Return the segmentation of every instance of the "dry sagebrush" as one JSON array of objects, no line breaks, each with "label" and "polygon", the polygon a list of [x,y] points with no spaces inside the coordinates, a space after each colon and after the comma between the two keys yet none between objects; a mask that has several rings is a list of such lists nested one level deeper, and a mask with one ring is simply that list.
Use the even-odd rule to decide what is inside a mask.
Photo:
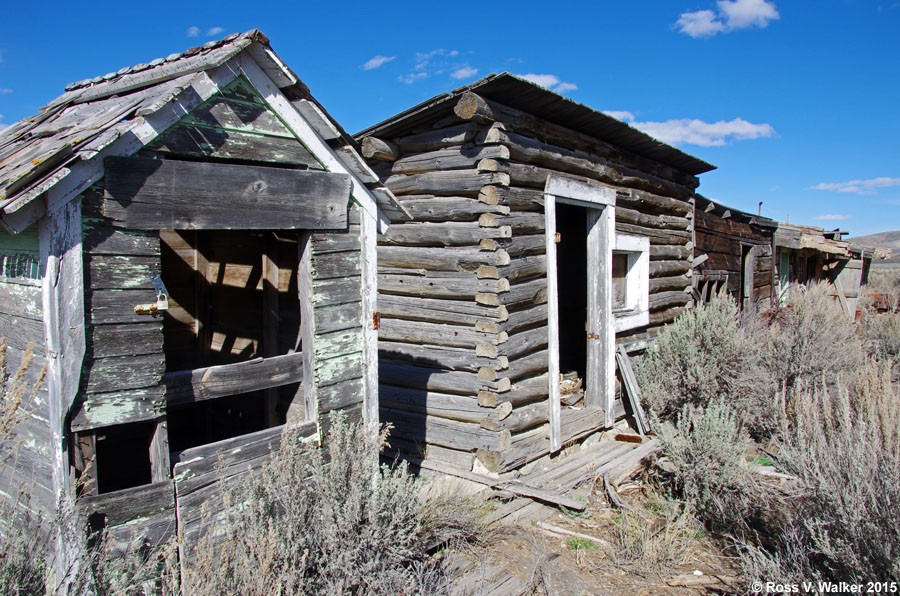
[{"label": "dry sagebrush", "polygon": [[900,581],[900,421],[900,388],[891,383],[889,364],[865,363],[851,382],[840,381],[835,388],[797,389],[789,408],[790,425],[783,434],[778,461],[780,467],[797,478],[796,493],[791,500],[794,506],[789,522],[782,528],[772,529],[781,539],[773,549],[749,548],[745,560],[745,567],[750,578],[777,571],[775,577],[794,580],[819,578],[837,581]]},{"label": "dry sagebrush", "polygon": [[761,368],[760,343],[756,337],[741,326],[739,309],[731,297],[724,295],[684,313],[672,324],[665,327],[658,335],[655,343],[635,368],[646,404],[655,415],[665,420],[675,420],[685,405],[694,408],[702,408],[715,399],[723,399],[736,408],[746,417],[746,423],[753,429],[768,429],[773,425],[772,399],[775,394],[775,387],[766,371]]},{"label": "dry sagebrush", "polygon": [[304,444],[299,436],[286,433],[281,448],[259,472],[229,495],[230,508],[223,534],[205,536],[187,570],[187,591],[198,596],[238,593],[249,596],[317,594],[439,594],[448,591],[447,580],[438,560],[428,555],[430,546],[454,538],[472,538],[477,532],[461,509],[449,513],[446,504],[419,501],[417,481],[401,466],[392,468],[379,464],[378,455],[388,436],[385,430],[374,442],[360,426],[348,425],[341,415],[334,415],[325,447],[320,449]]}]

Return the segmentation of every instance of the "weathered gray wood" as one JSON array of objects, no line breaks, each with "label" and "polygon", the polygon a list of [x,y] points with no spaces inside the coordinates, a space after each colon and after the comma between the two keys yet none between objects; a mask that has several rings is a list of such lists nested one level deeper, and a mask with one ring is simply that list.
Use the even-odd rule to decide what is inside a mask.
[{"label": "weathered gray wood", "polygon": [[361,143],[361,147],[362,155],[368,159],[373,159],[390,162],[396,161],[401,155],[400,149],[394,143],[370,136],[364,138]]},{"label": "weathered gray wood", "polygon": [[39,352],[43,350],[44,342],[44,327],[41,321],[23,317],[0,313],[0,338],[3,338],[9,346],[16,348],[20,350],[25,350],[30,344]]},{"label": "weathered gray wood", "polygon": [[149,387],[108,393],[88,394],[78,399],[72,409],[70,428],[74,432],[128,423],[154,420],[165,414],[165,389],[161,384]]},{"label": "weathered gray wood", "polygon": [[352,409],[361,407],[362,395],[365,390],[363,377],[351,379],[336,384],[324,386],[317,389],[318,403],[318,412],[320,416],[333,410],[342,410],[347,411]]},{"label": "weathered gray wood", "polygon": [[88,322],[93,325],[133,323],[145,323],[154,319],[147,315],[139,315],[134,312],[134,305],[156,302],[156,294],[151,290],[110,290],[88,291],[85,296],[85,303]]},{"label": "weathered gray wood", "polygon": [[483,173],[476,169],[453,170],[427,172],[405,175],[393,175],[384,180],[384,185],[396,195],[417,194],[430,194],[448,196],[468,196],[477,197],[480,190],[487,185],[494,185],[509,186],[511,177],[506,173],[494,172]]},{"label": "weathered gray wood", "polygon": [[154,386],[160,383],[165,369],[165,359],[162,353],[94,359],[90,367],[85,368],[83,380],[83,389],[90,393],[100,393],[142,388]]},{"label": "weathered gray wood", "polygon": [[311,261],[312,273],[314,279],[318,280],[339,278],[343,278],[349,276],[359,276],[361,272],[361,256],[359,251],[349,251],[347,252],[331,252],[323,254],[314,254]]},{"label": "weathered gray wood", "polygon": [[[692,251],[688,246],[668,245],[661,245],[651,244],[650,251],[650,260],[683,259],[688,259],[692,257]],[[617,214],[619,210],[617,207]]]},{"label": "weathered gray wood", "polygon": [[533,352],[548,345],[547,329],[543,327],[537,327],[530,329],[510,334],[506,342],[497,346],[496,352],[499,355],[507,356],[511,361],[521,355]]},{"label": "weathered gray wood", "polygon": [[670,308],[656,312],[650,312],[649,325],[654,326],[663,325],[674,321],[680,314],[687,309],[683,306],[675,306],[677,307]]},{"label": "weathered gray wood", "polygon": [[508,291],[510,287],[508,281],[504,279],[479,279],[473,273],[461,273],[453,277],[423,277],[408,275],[382,274],[378,276],[378,287],[381,292],[387,294],[396,294],[429,298],[462,299],[474,299],[478,294],[489,293],[496,294]]},{"label": "weathered gray wood", "polygon": [[686,305],[690,300],[690,296],[683,291],[674,290],[676,291],[667,291],[655,293],[649,296],[649,306],[651,311],[660,310],[667,307]]},{"label": "weathered gray wood", "polygon": [[513,333],[540,326],[546,326],[548,319],[548,304],[544,303],[514,311],[510,313],[508,319],[499,325],[499,329],[509,333]]},{"label": "weathered gray wood", "polygon": [[169,449],[167,423],[165,419],[157,422],[155,430],[152,438],[149,452],[152,482],[160,482],[168,479],[170,470]]},{"label": "weathered gray wood", "polygon": [[407,321],[396,319],[384,318],[379,331],[379,338],[384,341],[388,341],[451,347],[459,347],[476,349],[480,352],[484,350],[496,353],[494,347],[506,340],[506,334],[497,334],[478,332],[472,327],[417,321]]},{"label": "weathered gray wood", "polygon": [[516,283],[520,283],[538,277],[545,277],[547,273],[547,258],[543,255],[528,256],[512,259],[509,265],[493,268],[493,275],[498,277],[507,279],[511,284]]},{"label": "weathered gray wood", "polygon": [[539,349],[537,351],[521,355],[511,360],[508,369],[502,372],[514,383],[520,380],[535,377],[547,371],[549,366],[549,351],[546,349]]},{"label": "weathered gray wood", "polygon": [[474,198],[466,197],[423,195],[406,195],[399,199],[401,204],[415,221],[432,221],[436,222],[457,221],[476,221],[480,214],[486,213],[509,214],[509,208],[501,205],[488,204]]},{"label": "weathered gray wood", "polygon": [[390,167],[390,174],[405,174],[443,170],[474,168],[481,159],[508,159],[510,154],[507,148],[499,145],[491,146],[474,145],[470,143],[464,145],[444,148],[429,152],[419,153],[398,159]]},{"label": "weathered gray wood", "polygon": [[643,236],[649,237],[652,244],[688,245],[692,239],[692,233],[688,231],[676,230],[662,230],[640,226],[632,224],[619,223],[615,225],[617,231]]},{"label": "weathered gray wood", "polygon": [[639,385],[633,371],[630,358],[625,350],[624,346],[618,345],[616,353],[616,357],[620,373],[623,381],[624,393],[628,401],[637,423],[639,432],[643,435],[650,431],[650,425],[641,404],[642,397]]},{"label": "weathered gray wood", "polygon": [[655,293],[670,290],[682,290],[691,287],[691,279],[686,275],[676,275],[678,276],[664,277],[660,277],[654,278],[649,281],[649,290],[651,295]]},{"label": "weathered gray wood", "polygon": [[494,266],[508,265],[510,261],[508,254],[501,250],[490,252],[468,247],[446,247],[439,251],[429,247],[382,246],[378,248],[378,265],[403,268],[419,268],[435,271],[476,272],[481,265]]},{"label": "weathered gray wood", "polygon": [[17,317],[29,318],[38,321],[42,320],[42,302],[40,285],[22,284],[9,283],[0,281],[0,312]]},{"label": "weathered gray wood", "polygon": [[379,400],[382,406],[398,410],[424,414],[465,422],[478,423],[486,417],[492,410],[479,405],[476,397],[463,395],[442,393],[435,391],[418,389],[387,384],[383,378],[379,390]]},{"label": "weathered gray wood", "polygon": [[[540,304],[546,302],[548,298],[548,283],[546,279],[539,278],[510,285],[509,291],[502,295],[501,302],[511,310],[514,308],[518,309]],[[552,265],[552,260],[548,260],[548,266]]]},{"label": "weathered gray wood", "polygon": [[439,417],[385,408],[381,408],[381,421],[393,424],[398,435],[412,441],[421,441],[453,449],[472,451],[479,449],[498,451],[508,448],[510,444],[510,435],[508,431],[495,432],[483,429],[477,424],[457,421]]},{"label": "weathered gray wood", "polygon": [[394,144],[404,153],[411,153],[429,151],[443,147],[461,145],[473,140],[480,130],[480,126],[470,123],[469,122],[436,130],[429,130],[419,133],[391,139]]},{"label": "weathered gray wood", "polygon": [[[363,356],[360,350],[353,353],[336,355],[330,352],[322,343],[319,336],[317,336],[317,351],[315,381],[320,388],[361,377],[363,376]],[[358,399],[361,403],[363,395],[359,394]],[[358,349],[364,347],[359,344]]]},{"label": "weathered gray wood", "polygon": [[512,433],[516,433],[523,432],[549,422],[549,409],[545,403],[537,402],[516,407],[512,409],[510,414],[501,420],[490,418],[485,419],[481,422],[481,426],[486,429],[498,431],[503,430],[508,430]]},{"label": "weathered gray wood", "polygon": [[154,231],[126,230],[117,229],[103,223],[95,221],[84,221],[84,252],[94,255],[117,255],[156,256],[160,254],[159,234]]},{"label": "weathered gray wood", "polygon": [[655,215],[642,213],[639,211],[625,208],[617,205],[616,210],[616,221],[631,224],[662,229],[685,230],[689,230],[691,223],[688,218],[671,215]]},{"label": "weathered gray wood", "polygon": [[162,320],[144,316],[146,322],[137,324],[111,325],[94,325],[89,328],[87,334],[87,347],[93,358],[105,358],[110,357],[162,353],[163,347]]},{"label": "weathered gray wood", "polygon": [[384,340],[379,340],[379,358],[383,361],[407,361],[449,370],[468,371],[478,373],[483,369],[502,371],[508,367],[508,359],[478,357],[472,348],[463,348],[402,343]]},{"label": "weathered gray wood", "polygon": [[78,510],[86,519],[96,515],[104,517],[105,525],[109,527],[123,525],[140,518],[148,518],[171,511],[174,507],[174,488],[172,480],[163,480],[144,486],[136,487],[96,496],[84,496],[78,500]]},{"label": "weathered gray wood", "polygon": [[359,327],[362,315],[362,305],[360,301],[343,304],[315,308],[313,315],[315,322],[315,330],[316,334],[322,334]]},{"label": "weathered gray wood", "polygon": [[166,395],[169,408],[200,401],[251,392],[303,381],[302,352],[267,358],[258,358],[250,361],[227,365],[221,365],[185,371],[172,372],[165,375]]},{"label": "weathered gray wood", "polygon": [[414,296],[407,296],[383,294],[378,297],[378,306],[383,317],[399,319],[453,324],[474,327],[478,322],[489,321],[503,322],[508,317],[506,307],[493,307],[480,305],[470,300],[449,300],[422,298]]},{"label": "weathered gray wood", "polygon": [[311,235],[311,246],[312,254],[320,254],[332,252],[358,251],[361,247],[358,229],[351,223],[348,231],[333,231],[321,233],[315,233]]},{"label": "weathered gray wood", "polygon": [[637,189],[617,190],[616,206],[622,206],[642,212],[660,213],[690,217],[692,210],[691,202],[666,196],[659,195]]},{"label": "weathered gray wood", "polygon": [[[320,280],[313,280],[312,285],[312,294],[311,303],[317,308],[360,301],[362,296],[361,279],[360,275],[353,275],[342,278],[335,278]],[[312,316],[312,310],[309,315]]]},{"label": "weathered gray wood", "polygon": [[132,158],[106,158],[106,196],[102,211],[116,225],[129,228],[150,229],[339,229],[346,227],[346,207],[350,194],[350,180],[349,175],[256,166]]},{"label": "weathered gray wood", "polygon": [[650,278],[661,277],[667,277],[687,273],[691,268],[690,262],[686,260],[663,260],[659,261],[651,261],[649,265]]},{"label": "weathered gray wood", "polygon": [[487,204],[503,206],[513,211],[530,212],[544,212],[544,191],[513,186],[508,187],[496,186],[487,186],[479,193],[478,200]]},{"label": "weathered gray wood", "polygon": [[384,384],[413,389],[448,394],[455,394],[474,397],[481,391],[491,391],[501,393],[509,390],[510,382],[508,378],[502,378],[495,381],[482,380],[476,373],[461,371],[448,371],[430,367],[418,366],[412,364],[387,361],[382,361],[379,366],[379,376]]},{"label": "weathered gray wood", "polygon": [[409,223],[392,225],[386,233],[379,238],[379,244],[390,245],[425,246],[478,246],[482,240],[489,239],[510,238],[512,229],[504,226],[496,228],[483,228],[476,222],[448,222],[446,223]]}]

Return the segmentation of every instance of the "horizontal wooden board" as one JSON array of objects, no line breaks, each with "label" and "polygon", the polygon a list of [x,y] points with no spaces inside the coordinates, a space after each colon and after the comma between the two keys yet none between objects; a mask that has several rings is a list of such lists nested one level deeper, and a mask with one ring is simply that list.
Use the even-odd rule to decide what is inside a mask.
[{"label": "horizontal wooden board", "polygon": [[42,352],[44,345],[44,326],[42,321],[8,314],[0,312],[0,338],[4,339],[9,346],[22,350],[32,346],[35,351]]},{"label": "horizontal wooden board", "polygon": [[94,358],[162,353],[163,349],[163,337],[161,320],[146,317],[147,322],[143,323],[115,325],[97,325],[89,327],[87,331],[87,348]]},{"label": "horizontal wooden board", "polygon": [[151,256],[156,256],[160,254],[159,234],[155,231],[131,230],[124,230],[115,228],[100,220],[85,220],[83,224],[83,251],[88,254]]},{"label": "horizontal wooden board", "polygon": [[199,162],[110,157],[105,160],[106,176],[106,192],[102,211],[116,226],[141,229],[346,229],[347,207],[350,195],[350,177],[344,174],[255,166]]},{"label": "horizontal wooden board", "polygon": [[361,325],[362,315],[362,307],[361,302],[351,302],[349,303],[332,306],[319,307],[314,310],[315,326],[316,334],[328,333],[336,331],[357,328]]},{"label": "horizontal wooden board", "polygon": [[31,285],[12,283],[0,280],[0,312],[11,315],[25,317],[41,321],[42,315],[42,300],[41,289],[39,285]]},{"label": "horizontal wooden board", "polygon": [[85,391],[91,393],[100,393],[155,386],[161,382],[165,367],[165,359],[162,353],[155,354],[94,359],[85,366],[82,378],[82,385]]},{"label": "horizontal wooden board", "polygon": [[348,380],[321,388],[317,390],[318,411],[320,415],[333,410],[339,410],[349,408],[357,405],[362,404],[364,392],[363,378],[357,378]]},{"label": "horizontal wooden board", "polygon": [[157,419],[165,414],[165,388],[160,384],[150,387],[108,393],[88,394],[81,396],[73,407],[71,426],[73,432],[116,425]]}]

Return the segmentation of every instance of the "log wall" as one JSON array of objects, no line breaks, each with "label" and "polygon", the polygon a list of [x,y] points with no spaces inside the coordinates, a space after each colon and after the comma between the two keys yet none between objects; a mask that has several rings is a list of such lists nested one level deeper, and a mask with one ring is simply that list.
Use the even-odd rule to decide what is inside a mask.
[{"label": "log wall", "polygon": [[[462,467],[505,473],[548,452],[547,266],[545,256],[543,189],[549,174],[611,186],[617,191],[616,231],[650,237],[650,326],[623,333],[616,341],[633,344],[646,340],[683,311],[690,301],[694,177],[630,153],[561,126],[466,93],[450,114],[442,114],[390,138],[364,140],[364,154],[411,215],[412,222],[395,221],[379,242],[380,398],[382,421],[394,423],[400,447]],[[603,412],[563,410],[563,443],[603,426]]]},{"label": "log wall", "polygon": [[744,278],[742,256],[747,247],[753,247],[753,290],[748,307],[766,309],[771,305],[773,285],[772,229],[730,217],[726,217],[698,208],[696,212],[695,230],[696,248],[694,253],[698,256],[707,255],[707,259],[697,267],[695,273],[701,278],[708,273],[724,273],[728,275],[726,290],[739,302],[742,295],[741,283]]}]

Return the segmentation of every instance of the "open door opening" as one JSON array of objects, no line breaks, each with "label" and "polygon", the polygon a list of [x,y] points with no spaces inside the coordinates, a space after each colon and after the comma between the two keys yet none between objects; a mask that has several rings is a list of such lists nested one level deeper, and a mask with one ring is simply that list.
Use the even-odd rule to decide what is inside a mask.
[{"label": "open door opening", "polygon": [[[168,418],[169,446],[173,452],[238,436],[284,424],[291,402],[302,397],[299,381],[275,386],[264,376],[272,374],[267,359],[300,352],[300,308],[298,290],[298,233],[294,231],[230,230],[162,230],[161,234],[161,277],[169,293],[170,306],[164,317],[164,349],[170,394],[185,396],[169,401]],[[212,399],[201,393],[195,385],[199,381],[214,382]],[[221,386],[241,383],[234,393],[221,392]],[[252,381],[254,374],[261,376],[257,388]],[[235,366],[246,366],[240,371],[228,372]],[[243,364],[261,363],[251,369]],[[183,380],[184,388],[172,387]],[[216,385],[216,374],[223,379]]]},{"label": "open door opening", "polygon": [[558,202],[556,206],[556,227],[559,238],[556,255],[557,267],[557,287],[559,310],[559,370],[562,377],[560,388],[562,404],[573,405],[583,398],[587,371],[588,273],[588,208]]}]

